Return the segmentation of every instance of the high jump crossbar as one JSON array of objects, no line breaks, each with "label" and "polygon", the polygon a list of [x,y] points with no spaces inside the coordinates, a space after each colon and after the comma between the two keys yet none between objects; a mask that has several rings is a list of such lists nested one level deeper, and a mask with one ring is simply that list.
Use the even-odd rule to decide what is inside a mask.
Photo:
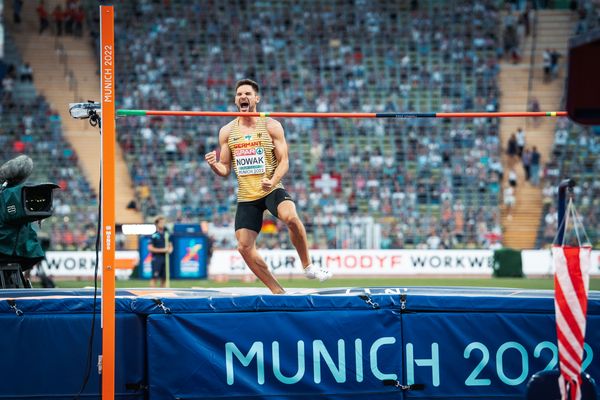
[{"label": "high jump crossbar", "polygon": [[376,113],[329,112],[322,112],[318,113],[312,112],[230,112],[208,111],[185,111],[151,110],[140,110],[120,109],[116,111],[118,117],[138,116],[157,116],[202,117],[262,117],[285,118],[364,118],[394,118],[401,119],[424,118],[502,118],[525,117],[567,117],[567,111],[538,112],[429,112],[398,112]]},{"label": "high jump crossbar", "polygon": [[437,112],[421,113],[413,112],[357,113],[343,112],[335,113],[289,112],[246,112],[176,111],[140,110],[115,109],[115,85],[114,10],[114,6],[100,6],[100,85],[102,118],[101,131],[101,175],[102,187],[101,191],[102,229],[102,291],[101,295],[102,313],[101,318],[102,340],[102,357],[98,364],[102,373],[101,383],[103,400],[113,400],[115,388],[115,239],[115,167],[116,117],[141,116],[178,116],[201,117],[241,117],[308,118],[394,118],[401,119],[424,118],[499,118],[522,117],[567,117],[566,111],[541,112],[457,112],[451,113]]}]

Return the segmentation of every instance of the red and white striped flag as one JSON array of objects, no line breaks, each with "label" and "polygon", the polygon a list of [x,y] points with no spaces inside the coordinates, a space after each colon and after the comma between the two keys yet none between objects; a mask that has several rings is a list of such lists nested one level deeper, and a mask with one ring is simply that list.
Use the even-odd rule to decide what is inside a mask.
[{"label": "red and white striped flag", "polygon": [[[555,268],[555,309],[560,372],[559,384],[562,400],[580,400],[582,395],[581,390],[582,381],[581,374],[586,325],[587,305],[589,281],[589,271],[591,260],[591,246],[560,246],[556,245],[552,247],[553,261]],[[570,399],[566,399],[568,387],[570,391]]]}]

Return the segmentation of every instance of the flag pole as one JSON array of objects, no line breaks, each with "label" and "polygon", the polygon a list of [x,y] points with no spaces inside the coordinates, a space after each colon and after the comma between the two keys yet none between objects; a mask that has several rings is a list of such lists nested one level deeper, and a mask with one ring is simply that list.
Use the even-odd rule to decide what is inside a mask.
[{"label": "flag pole", "polygon": [[570,194],[576,184],[573,179],[568,178],[561,181],[558,187],[558,206],[557,237],[557,244],[562,245],[564,236],[565,228],[566,228],[563,222],[565,217],[567,188]]}]

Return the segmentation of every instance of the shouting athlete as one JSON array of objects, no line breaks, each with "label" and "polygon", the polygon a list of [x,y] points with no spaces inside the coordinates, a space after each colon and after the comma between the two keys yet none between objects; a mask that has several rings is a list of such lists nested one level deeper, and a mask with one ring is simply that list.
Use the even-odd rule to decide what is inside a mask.
[{"label": "shouting athlete", "polygon": [[[235,233],[238,244],[238,250],[247,264],[255,275],[275,294],[285,293],[284,289],[270,271],[264,260],[257,251],[255,243],[262,226],[264,210],[268,210],[287,225],[292,243],[297,251],[307,278],[325,281],[333,275],[327,270],[313,266],[310,262],[307,239],[305,228],[298,215],[293,201],[282,185],[281,180],[288,171],[288,149],[281,123],[271,118],[247,116],[237,118],[221,128],[219,133],[220,159],[217,160],[216,150],[205,155],[206,162],[217,175],[225,177],[230,174],[232,164],[236,173],[238,182],[238,204],[235,219]],[[258,84],[250,79],[244,79],[236,82],[235,103],[240,112],[256,112],[257,106],[260,100]]]}]

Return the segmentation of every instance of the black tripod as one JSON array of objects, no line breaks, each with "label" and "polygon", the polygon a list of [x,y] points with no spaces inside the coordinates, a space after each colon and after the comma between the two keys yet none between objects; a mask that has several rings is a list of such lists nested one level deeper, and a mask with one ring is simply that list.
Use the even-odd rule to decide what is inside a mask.
[{"label": "black tripod", "polygon": [[16,263],[0,263],[0,289],[19,288],[32,288],[30,281],[24,277],[22,269],[20,264]]}]

